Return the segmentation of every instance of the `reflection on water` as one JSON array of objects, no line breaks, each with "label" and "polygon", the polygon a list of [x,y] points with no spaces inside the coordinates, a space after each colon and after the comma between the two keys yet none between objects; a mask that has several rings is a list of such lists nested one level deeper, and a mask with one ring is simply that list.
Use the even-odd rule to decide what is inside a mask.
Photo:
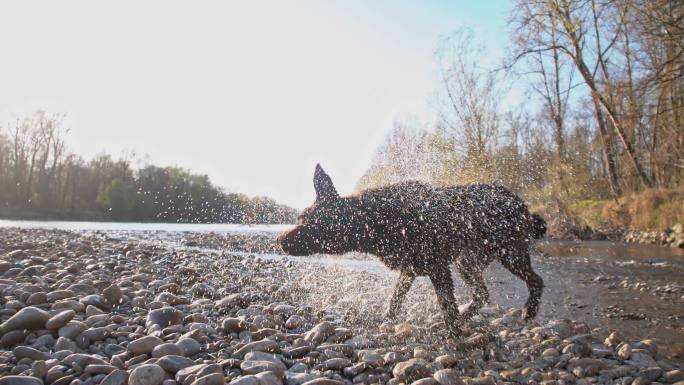
[{"label": "reflection on water", "polygon": [[157,231],[180,232],[205,232],[228,233],[271,232],[281,232],[293,226],[288,224],[257,224],[253,225],[235,224],[207,224],[185,223],[146,223],[124,222],[101,222],[79,221],[39,221],[17,220],[4,220],[0,219],[0,227],[36,228],[66,230],[81,231]]},{"label": "reflection on water", "polygon": [[542,251],[551,255],[557,256],[584,257],[612,257],[624,259],[657,259],[678,260],[684,262],[684,249],[666,247],[654,245],[645,245],[621,242],[601,241],[567,241],[546,240],[538,242],[538,248]]}]

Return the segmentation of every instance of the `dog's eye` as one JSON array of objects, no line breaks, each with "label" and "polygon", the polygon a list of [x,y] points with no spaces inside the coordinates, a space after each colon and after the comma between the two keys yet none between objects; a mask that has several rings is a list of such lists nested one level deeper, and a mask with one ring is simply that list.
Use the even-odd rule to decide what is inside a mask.
[{"label": "dog's eye", "polygon": [[301,215],[297,217],[297,225],[303,225],[304,223],[304,216]]}]

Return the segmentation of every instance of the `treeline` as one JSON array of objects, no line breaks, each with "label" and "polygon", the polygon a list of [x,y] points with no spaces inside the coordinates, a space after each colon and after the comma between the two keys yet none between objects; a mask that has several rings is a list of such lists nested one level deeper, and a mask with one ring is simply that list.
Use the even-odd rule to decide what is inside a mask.
[{"label": "treeline", "polygon": [[0,217],[39,219],[91,220],[205,223],[293,223],[296,216],[295,210],[264,197],[251,198],[241,194],[227,193],[211,183],[208,176],[195,174],[177,167],[159,167],[150,165],[137,169],[133,165],[133,156],[125,156],[115,160],[109,155],[101,155],[89,161],[67,151],[60,117],[38,112],[7,127],[0,127]]},{"label": "treeline", "polygon": [[375,161],[359,184],[360,188],[406,179],[423,179],[438,184],[478,182],[497,182],[511,187],[545,210],[562,214],[569,204],[580,200],[619,199],[624,195],[655,188],[681,188],[684,172],[684,2],[675,0],[514,0],[514,10],[509,19],[510,41],[508,52],[501,62],[492,63],[487,50],[469,30],[462,30],[444,40],[437,55],[441,69],[436,101],[438,120],[429,123],[413,121],[398,122],[378,151]]}]

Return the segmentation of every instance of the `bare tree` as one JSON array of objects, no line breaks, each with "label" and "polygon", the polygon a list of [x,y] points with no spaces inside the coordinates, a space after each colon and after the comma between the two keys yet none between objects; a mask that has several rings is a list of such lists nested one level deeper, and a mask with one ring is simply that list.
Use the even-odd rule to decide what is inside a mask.
[{"label": "bare tree", "polygon": [[501,88],[500,78],[497,73],[480,67],[482,55],[482,48],[475,45],[472,30],[462,29],[444,40],[438,52],[441,74],[441,89],[445,96],[440,111],[441,124],[449,130],[458,139],[459,147],[468,157],[478,158],[484,156],[495,147],[500,123],[499,105]]},{"label": "bare tree", "polygon": [[[546,35],[557,37],[553,39],[528,40],[529,44],[519,48],[515,56],[516,61],[521,58],[546,52],[559,51],[566,55],[574,64],[588,90],[595,105],[597,120],[603,140],[608,173],[612,185],[617,178],[611,170],[611,159],[608,128],[614,130],[642,186],[651,187],[653,183],[645,171],[638,153],[628,136],[614,97],[615,86],[612,76],[610,59],[618,40],[622,36],[629,7],[615,5],[620,2],[589,0],[518,0],[519,9],[528,9],[527,13],[515,16],[513,20],[518,31],[537,30],[547,31]],[[614,192],[618,187],[613,185]],[[605,118],[603,125],[601,117]]]}]

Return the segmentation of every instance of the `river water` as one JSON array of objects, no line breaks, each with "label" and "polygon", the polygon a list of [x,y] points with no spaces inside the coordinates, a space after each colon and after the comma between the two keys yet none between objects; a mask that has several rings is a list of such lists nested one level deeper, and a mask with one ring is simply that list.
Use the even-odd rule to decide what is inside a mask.
[{"label": "river water", "polygon": [[[660,342],[664,353],[675,361],[684,362],[684,250],[663,247],[600,241],[545,241],[538,242],[533,258],[535,269],[545,280],[545,288],[538,320],[565,318],[578,320],[605,331],[617,330],[630,339],[654,339]],[[123,237],[161,242],[171,242],[178,247],[184,247],[180,240],[192,233],[215,233],[217,237],[226,237],[235,234],[246,237],[268,234],[271,243],[276,234],[293,225],[186,224],[42,221],[22,221],[0,220],[0,232],[2,227],[43,228],[69,230],[85,233],[101,233],[119,238]],[[485,278],[494,304],[507,307],[521,307],[528,295],[525,285],[495,262],[485,272]],[[329,264],[346,269],[351,274],[360,272],[374,274],[384,279],[396,277],[397,273],[390,271],[375,259],[358,255],[346,255],[339,257],[321,256],[290,258],[302,262]],[[469,291],[455,275],[456,294],[460,302],[468,299]],[[285,258],[281,255],[250,253],[266,258]]]},{"label": "river water", "polygon": [[293,226],[288,224],[271,224],[267,225],[257,224],[253,225],[235,224],[209,224],[187,223],[150,223],[128,222],[100,222],[78,221],[43,221],[21,220],[8,220],[0,219],[0,228],[5,227],[35,228],[82,231],[116,231],[127,232],[144,231],[167,232],[204,232],[227,233],[273,232],[280,232]]}]

